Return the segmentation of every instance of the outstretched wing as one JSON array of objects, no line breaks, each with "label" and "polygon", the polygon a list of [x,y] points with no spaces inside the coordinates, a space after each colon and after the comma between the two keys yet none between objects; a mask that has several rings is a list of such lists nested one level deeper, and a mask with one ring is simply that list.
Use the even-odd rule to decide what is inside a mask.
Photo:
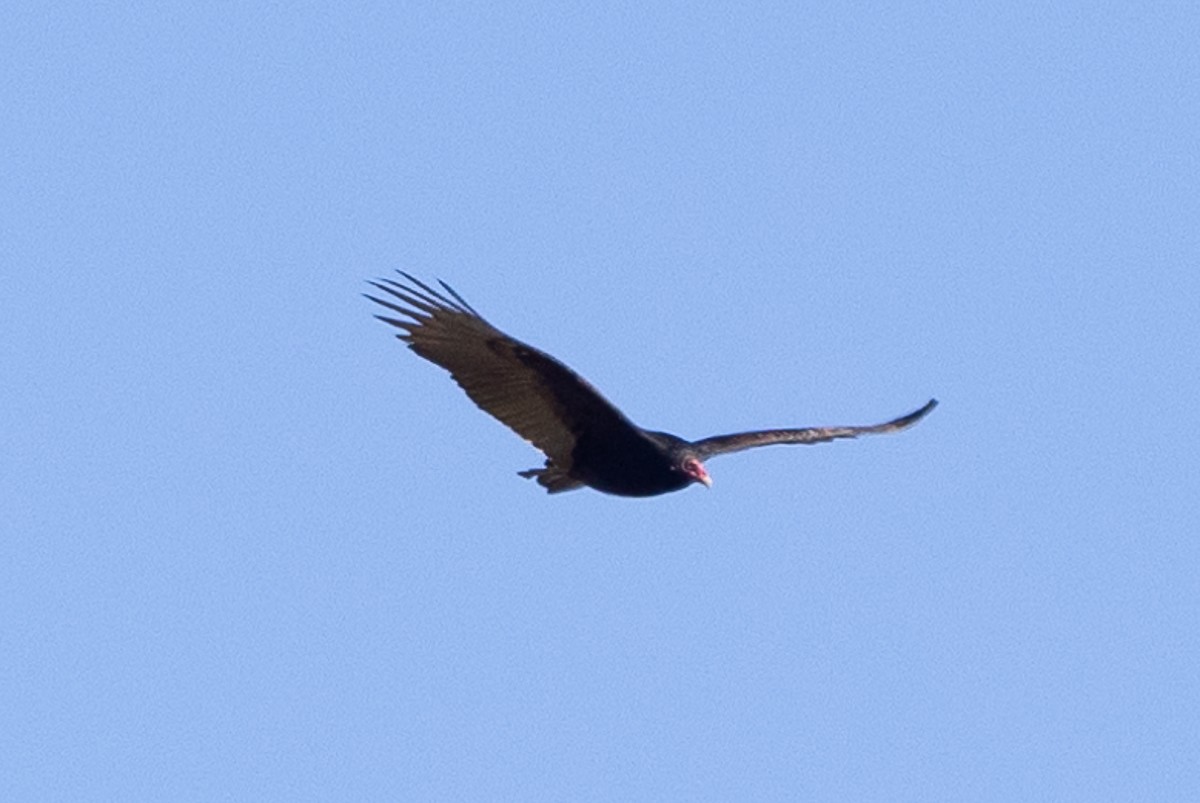
[{"label": "outstretched wing", "polygon": [[571,453],[579,437],[587,431],[637,430],[632,423],[587,382],[554,358],[507,335],[488,323],[446,283],[440,283],[445,295],[404,272],[399,272],[412,286],[387,279],[368,282],[387,296],[365,296],[402,317],[376,315],[379,319],[404,331],[398,337],[420,356],[446,369],[475,403],[544,453],[557,470],[565,473],[571,470]]},{"label": "outstretched wing", "polygon": [[703,439],[691,445],[700,459],[772,444],[812,444],[847,438],[855,438],[861,435],[897,432],[915,424],[936,407],[937,399],[931,399],[927,404],[909,414],[881,424],[866,426],[844,426],[770,430],[718,436]]}]

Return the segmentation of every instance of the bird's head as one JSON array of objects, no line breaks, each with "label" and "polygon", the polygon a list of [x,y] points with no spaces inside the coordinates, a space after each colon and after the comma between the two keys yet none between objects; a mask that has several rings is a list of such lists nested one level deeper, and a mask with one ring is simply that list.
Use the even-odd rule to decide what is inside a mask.
[{"label": "bird's head", "polygon": [[693,481],[702,484],[707,488],[711,488],[712,484],[712,480],[701,461],[693,455],[685,455],[679,465],[679,469]]}]

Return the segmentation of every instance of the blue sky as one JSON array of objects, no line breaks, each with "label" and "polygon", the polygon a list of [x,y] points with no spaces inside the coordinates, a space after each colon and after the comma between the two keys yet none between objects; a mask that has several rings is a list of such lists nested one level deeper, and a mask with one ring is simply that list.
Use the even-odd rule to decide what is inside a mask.
[{"label": "blue sky", "polygon": [[[1,30],[0,433],[0,796],[7,800],[402,800],[1195,800],[1200,793],[1200,563],[1196,399],[1200,389],[1200,62],[1194,6],[1009,3],[994,8],[772,4],[409,4],[130,4],[112,7],[18,4]],[[915,429],[894,437],[741,453],[708,464],[716,485],[643,501],[583,491],[550,498],[515,472],[541,463],[535,451],[471,405],[444,373],[403,349],[358,293],[394,268],[448,281],[495,324],[568,362],[642,425],[692,438],[757,427],[880,422],[938,396],[943,405]]]}]

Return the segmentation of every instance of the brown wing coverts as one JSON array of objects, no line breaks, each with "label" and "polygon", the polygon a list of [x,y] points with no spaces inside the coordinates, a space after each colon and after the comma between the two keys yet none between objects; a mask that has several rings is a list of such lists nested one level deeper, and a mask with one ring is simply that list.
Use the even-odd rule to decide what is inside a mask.
[{"label": "brown wing coverts", "polygon": [[385,278],[369,283],[395,300],[366,295],[369,299],[406,318],[380,315],[376,317],[406,332],[398,336],[417,354],[449,371],[454,379],[481,409],[488,412],[544,453],[557,470],[556,474],[571,471],[571,452],[585,427],[633,426],[587,382],[552,357],[501,332],[486,321],[449,286],[441,282],[445,295],[405,273],[399,272],[414,288]]},{"label": "brown wing coverts", "polygon": [[897,432],[915,424],[936,407],[937,399],[931,399],[926,405],[906,415],[881,424],[866,426],[842,426],[768,430],[710,437],[692,444],[700,459],[772,444],[812,444],[847,438],[855,438],[861,435]]}]

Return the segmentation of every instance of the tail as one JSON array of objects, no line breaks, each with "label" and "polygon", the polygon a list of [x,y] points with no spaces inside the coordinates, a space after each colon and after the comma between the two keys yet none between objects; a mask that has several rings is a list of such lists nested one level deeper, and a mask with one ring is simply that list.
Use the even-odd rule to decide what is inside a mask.
[{"label": "tail", "polygon": [[520,476],[536,480],[541,486],[546,488],[549,495],[573,490],[584,487],[584,483],[570,477],[559,468],[548,461],[545,467],[518,472]]}]

